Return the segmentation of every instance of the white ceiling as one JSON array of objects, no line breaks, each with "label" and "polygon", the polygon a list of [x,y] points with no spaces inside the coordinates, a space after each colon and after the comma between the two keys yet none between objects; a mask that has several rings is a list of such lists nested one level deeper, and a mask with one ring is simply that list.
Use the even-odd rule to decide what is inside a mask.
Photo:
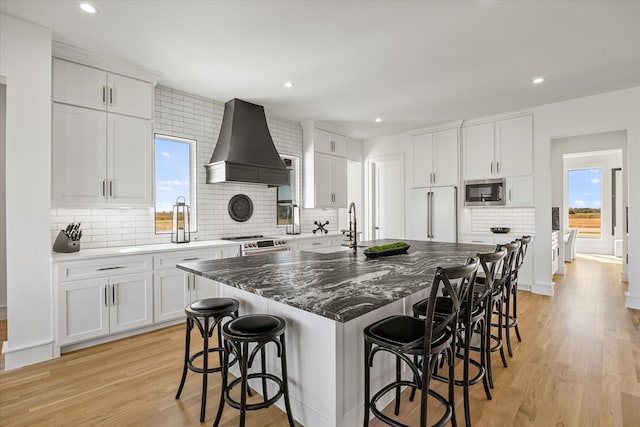
[{"label": "white ceiling", "polygon": [[[297,121],[316,118],[346,129],[351,136],[363,139],[420,128],[449,121],[465,119],[640,85],[640,1],[225,1],[163,1],[89,0],[99,12],[90,16],[79,9],[80,0],[0,0],[0,11],[53,29],[54,40],[162,72],[160,84],[224,102],[235,97],[264,105],[270,114]],[[546,78],[544,85],[534,86],[531,79],[540,75]],[[294,81],[294,89],[284,89],[283,81]],[[376,117],[382,117],[382,123],[373,123]]]}]

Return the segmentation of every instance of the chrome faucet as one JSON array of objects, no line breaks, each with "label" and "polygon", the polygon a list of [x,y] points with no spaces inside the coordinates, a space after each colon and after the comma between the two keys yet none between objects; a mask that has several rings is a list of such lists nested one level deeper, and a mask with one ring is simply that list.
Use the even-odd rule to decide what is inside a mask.
[{"label": "chrome faucet", "polygon": [[356,209],[355,202],[351,202],[349,206],[348,212],[349,216],[349,240],[350,242],[349,247],[355,250],[357,249],[357,230]]}]

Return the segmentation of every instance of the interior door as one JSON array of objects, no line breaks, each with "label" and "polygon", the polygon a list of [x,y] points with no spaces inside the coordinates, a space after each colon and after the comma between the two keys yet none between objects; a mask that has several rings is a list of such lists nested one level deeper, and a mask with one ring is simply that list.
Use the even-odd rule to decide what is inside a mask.
[{"label": "interior door", "polygon": [[369,159],[369,175],[370,225],[370,236],[375,239],[400,239],[404,238],[404,155],[394,155]]}]

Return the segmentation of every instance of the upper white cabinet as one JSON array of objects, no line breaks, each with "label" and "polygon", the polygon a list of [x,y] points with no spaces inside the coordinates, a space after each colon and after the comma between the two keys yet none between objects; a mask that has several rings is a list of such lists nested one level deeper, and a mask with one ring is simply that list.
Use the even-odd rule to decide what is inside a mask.
[{"label": "upper white cabinet", "polygon": [[413,155],[413,187],[452,186],[458,185],[458,129],[455,128],[446,130],[418,135],[412,137]]},{"label": "upper white cabinet", "polygon": [[533,179],[531,175],[511,177],[506,178],[506,206],[515,207],[522,207],[533,206]]},{"label": "upper white cabinet", "polygon": [[527,175],[532,175],[533,134],[532,115],[505,119],[463,127],[462,134],[463,158],[463,176],[464,180]]},{"label": "upper white cabinet", "polygon": [[153,206],[153,144],[152,139],[153,83],[55,57],[53,63],[53,102],[52,175],[52,206],[88,207],[99,206]]},{"label": "upper white cabinet", "polygon": [[346,137],[316,128],[312,122],[304,122],[303,127],[304,179],[304,208],[342,208],[347,206],[347,180]]},{"label": "upper white cabinet", "polygon": [[54,58],[53,63],[53,101],[61,103],[74,105],[148,119],[152,119],[153,109],[153,85],[148,82],[135,79],[76,63]]},{"label": "upper white cabinet", "polygon": [[152,126],[149,120],[114,114],[68,105],[54,103],[53,108],[52,169],[52,205],[57,206],[106,205],[131,206],[150,206],[153,202]]},{"label": "upper white cabinet", "polygon": [[314,129],[314,137],[315,151],[318,152],[342,157],[346,157],[346,138],[340,135],[318,129]]}]

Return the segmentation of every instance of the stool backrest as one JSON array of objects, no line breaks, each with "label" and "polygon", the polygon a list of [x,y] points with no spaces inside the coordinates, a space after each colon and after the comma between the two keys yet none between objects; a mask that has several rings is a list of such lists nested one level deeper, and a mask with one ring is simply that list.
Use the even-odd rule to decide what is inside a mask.
[{"label": "stool backrest", "polygon": [[516,267],[517,258],[521,244],[518,240],[513,242],[498,245],[498,248],[504,248],[507,252],[503,266],[503,270],[500,279],[496,279],[494,282],[494,293],[503,290],[505,286],[509,285]]},{"label": "stool backrest", "polygon": [[533,240],[531,236],[524,236],[521,238],[516,240],[520,242],[521,245],[518,252],[515,269],[515,274],[517,277],[517,273],[521,267],[524,261],[527,251],[529,243]]},{"label": "stool backrest", "polygon": [[[438,267],[430,291],[425,320],[425,351],[429,351],[429,344],[434,336],[439,336],[449,325],[454,331],[458,315],[463,301],[473,296],[475,278],[479,263],[478,259],[469,257],[464,265],[445,268]],[[447,313],[438,312],[438,324],[434,324],[434,318],[436,302],[440,288],[442,288],[443,293],[451,299],[451,311]]]},{"label": "stool backrest", "polygon": [[474,302],[474,306],[478,305],[487,298],[495,290],[495,281],[501,279],[504,269],[504,265],[507,254],[507,249],[499,245],[494,252],[488,253],[481,253],[477,254],[484,276],[484,287],[482,292],[478,293]]}]

